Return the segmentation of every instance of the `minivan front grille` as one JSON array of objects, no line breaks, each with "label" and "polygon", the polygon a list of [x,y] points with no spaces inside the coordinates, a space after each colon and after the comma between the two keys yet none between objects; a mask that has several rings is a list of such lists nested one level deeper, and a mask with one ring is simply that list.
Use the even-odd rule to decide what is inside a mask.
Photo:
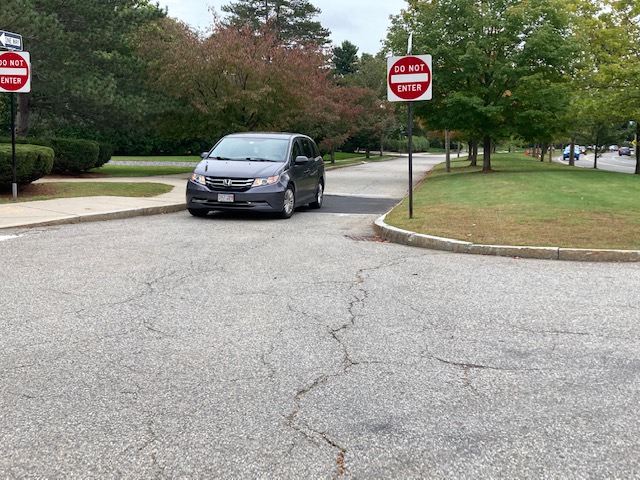
[{"label": "minivan front grille", "polygon": [[206,183],[207,187],[213,190],[234,191],[245,191],[251,188],[254,181],[254,178],[237,178],[215,177],[206,177]]}]

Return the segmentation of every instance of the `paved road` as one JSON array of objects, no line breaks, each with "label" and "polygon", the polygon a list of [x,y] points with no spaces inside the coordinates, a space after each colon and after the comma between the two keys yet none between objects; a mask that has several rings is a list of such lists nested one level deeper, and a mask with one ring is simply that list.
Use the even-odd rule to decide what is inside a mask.
[{"label": "paved road", "polygon": [[[598,169],[612,171],[620,173],[625,173],[634,174],[636,163],[635,156],[619,156],[617,152],[606,152],[598,157]],[[591,152],[586,155],[580,155],[580,160],[576,161],[576,166],[586,168],[593,168],[594,162],[594,154]],[[568,163],[568,161],[559,156],[558,160],[563,163]]]},{"label": "paved road", "polygon": [[[638,265],[558,262],[452,254],[371,241],[373,215],[320,211],[300,211],[287,221],[237,215],[215,215],[201,220],[184,213],[25,230],[4,230],[0,245],[0,477],[200,478],[640,478],[638,406],[640,399],[640,276]],[[337,199],[347,193],[376,194],[371,200],[398,198],[406,192],[404,162],[387,162],[369,167],[332,172],[327,193]]]}]

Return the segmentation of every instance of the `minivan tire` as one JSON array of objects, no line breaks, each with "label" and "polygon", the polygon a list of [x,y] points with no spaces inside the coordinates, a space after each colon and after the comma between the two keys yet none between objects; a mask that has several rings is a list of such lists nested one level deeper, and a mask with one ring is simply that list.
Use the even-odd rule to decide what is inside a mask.
[{"label": "minivan tire", "polygon": [[290,218],[293,214],[295,207],[295,191],[291,186],[287,186],[283,196],[283,208],[280,214],[280,218],[286,219]]}]

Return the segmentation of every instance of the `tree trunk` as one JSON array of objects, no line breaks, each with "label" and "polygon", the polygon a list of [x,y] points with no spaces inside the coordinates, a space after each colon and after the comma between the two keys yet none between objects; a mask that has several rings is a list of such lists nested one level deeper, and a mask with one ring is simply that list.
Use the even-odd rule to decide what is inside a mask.
[{"label": "tree trunk", "polygon": [[333,164],[335,163],[335,148],[332,148],[330,152],[330,163]]},{"label": "tree trunk", "polygon": [[569,166],[575,166],[575,141],[572,139],[571,141],[569,153]]},{"label": "tree trunk", "polygon": [[468,157],[470,161],[470,166],[477,166],[477,142],[474,140],[472,140],[468,142]]},{"label": "tree trunk", "polygon": [[483,139],[483,166],[482,171],[485,172],[491,171],[491,139],[490,135],[485,135]]},{"label": "tree trunk", "polygon": [[30,101],[31,97],[31,93],[22,93],[17,95],[18,99],[17,104],[18,104],[16,120],[16,136],[21,137],[25,137],[28,135],[29,125]]}]

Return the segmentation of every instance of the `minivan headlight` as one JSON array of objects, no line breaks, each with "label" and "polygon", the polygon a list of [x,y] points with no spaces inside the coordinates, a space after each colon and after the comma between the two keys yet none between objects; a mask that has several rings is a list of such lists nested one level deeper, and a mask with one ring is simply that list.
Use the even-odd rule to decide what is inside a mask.
[{"label": "minivan headlight", "polygon": [[253,187],[261,186],[272,185],[278,182],[280,175],[275,175],[277,176],[273,176],[265,178],[256,178],[253,183],[252,186]]},{"label": "minivan headlight", "polygon": [[205,176],[200,174],[192,173],[191,177],[191,181],[193,181],[193,182],[201,185],[206,186],[206,181]]}]

